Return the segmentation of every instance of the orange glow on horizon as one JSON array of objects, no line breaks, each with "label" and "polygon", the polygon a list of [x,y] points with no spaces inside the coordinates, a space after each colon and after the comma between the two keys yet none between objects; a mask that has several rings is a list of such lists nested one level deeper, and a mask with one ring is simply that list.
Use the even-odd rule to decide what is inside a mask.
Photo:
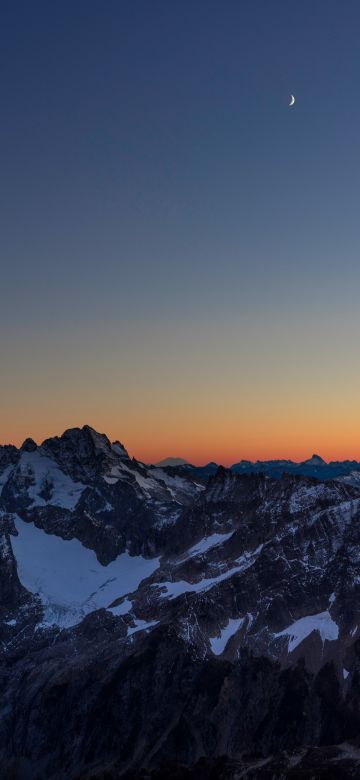
[{"label": "orange glow on horizon", "polygon": [[14,436],[2,434],[2,444],[12,443],[19,447],[28,435],[39,444],[47,438],[60,435],[68,428],[91,424],[97,431],[105,433],[111,441],[120,440],[129,451],[130,456],[146,463],[155,463],[167,457],[180,457],[196,465],[203,465],[211,461],[228,466],[243,459],[252,461],[278,459],[287,459],[299,462],[311,457],[314,452],[326,460],[360,460],[360,424],[356,429],[351,425],[345,425],[343,421],[328,427],[326,421],[305,425],[305,421],[298,420],[296,425],[291,426],[278,420],[276,427],[270,424],[253,427],[249,424],[231,428],[212,425],[207,428],[195,428],[194,422],[187,427],[180,426],[178,431],[174,425],[167,430],[162,428],[135,426],[133,431],[128,423],[120,427],[89,420],[78,425],[66,424],[58,427],[41,425],[35,430],[17,429]]},{"label": "orange glow on horizon", "polygon": [[167,457],[182,457],[197,465],[213,461],[227,465],[242,460],[290,459],[299,462],[316,453],[326,460],[360,459],[360,372],[354,351],[344,348],[347,332],[357,332],[357,322],[351,319],[309,318],[305,322],[270,319],[252,326],[247,322],[225,322],[221,328],[210,322],[167,326],[150,324],[121,332],[98,328],[49,334],[41,332],[24,335],[21,354],[9,348],[2,376],[2,416],[0,436],[2,442],[20,445],[29,435],[38,443],[67,429],[88,424],[112,440],[119,439],[133,456],[145,462],[157,462]]}]

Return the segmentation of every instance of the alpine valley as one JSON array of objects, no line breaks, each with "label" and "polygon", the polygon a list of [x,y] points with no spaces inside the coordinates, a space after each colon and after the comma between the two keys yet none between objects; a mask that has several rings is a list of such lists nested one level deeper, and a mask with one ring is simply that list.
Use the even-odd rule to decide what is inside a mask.
[{"label": "alpine valley", "polygon": [[317,455],[300,465],[278,460],[256,465],[243,460],[230,469],[212,464],[202,469],[176,459],[177,465],[151,466],[130,458],[124,446],[87,427],[71,429],[39,446],[28,438],[20,449],[10,445],[0,447],[0,756],[1,776],[10,780],[115,780],[182,780],[236,780],[360,778],[360,470],[357,462],[325,464]]}]

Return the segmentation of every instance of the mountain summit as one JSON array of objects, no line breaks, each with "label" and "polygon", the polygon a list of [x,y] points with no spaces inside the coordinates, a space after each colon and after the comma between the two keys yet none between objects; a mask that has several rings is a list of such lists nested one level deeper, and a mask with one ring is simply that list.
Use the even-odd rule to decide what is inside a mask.
[{"label": "mountain summit", "polygon": [[321,466],[326,465],[326,462],[318,455],[313,453],[312,457],[304,461],[303,464],[310,466],[312,465],[317,466]]},{"label": "mountain summit", "polygon": [[156,464],[157,466],[162,467],[168,467],[166,466],[174,467],[184,465],[191,465],[188,463],[190,462],[185,459],[178,457],[169,457],[162,460]]}]

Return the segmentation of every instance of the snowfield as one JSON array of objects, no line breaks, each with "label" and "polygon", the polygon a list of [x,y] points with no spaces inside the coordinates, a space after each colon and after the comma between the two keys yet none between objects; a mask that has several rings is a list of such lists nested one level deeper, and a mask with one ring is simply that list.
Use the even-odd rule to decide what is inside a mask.
[{"label": "snowfield", "polygon": [[140,556],[134,557],[125,552],[105,567],[100,564],[94,552],[86,548],[77,540],[65,540],[53,535],[49,535],[31,523],[26,523],[17,516],[14,522],[19,535],[11,537],[14,554],[17,562],[19,578],[21,582],[30,592],[39,594],[45,610],[43,624],[48,626],[55,624],[64,627],[76,625],[88,614],[94,610],[109,606],[116,599],[135,590],[143,579],[149,577],[159,565],[159,558],[147,559]]},{"label": "snowfield", "polygon": [[292,652],[296,647],[314,631],[319,633],[323,644],[326,640],[333,641],[338,639],[339,631],[337,624],[332,619],[328,610],[324,612],[302,618],[295,622],[291,625],[275,635],[276,638],[284,636],[289,637],[288,652]]}]

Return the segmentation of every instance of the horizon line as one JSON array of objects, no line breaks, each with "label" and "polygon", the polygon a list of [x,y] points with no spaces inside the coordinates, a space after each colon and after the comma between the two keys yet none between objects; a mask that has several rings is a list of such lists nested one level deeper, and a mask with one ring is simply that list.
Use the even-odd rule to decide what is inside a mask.
[{"label": "horizon line", "polygon": [[[158,465],[163,461],[174,459],[183,461],[185,465],[191,465],[197,467],[204,467],[212,464],[229,468],[240,463],[249,463],[255,465],[261,463],[282,463],[303,464],[316,458],[326,466],[335,463],[340,463],[349,462],[360,463],[360,455],[358,461],[357,457],[333,457],[326,459],[314,452],[311,456],[297,459],[293,457],[276,456],[268,457],[239,457],[236,459],[209,457],[204,456],[201,460],[198,456],[194,458],[189,457],[169,455],[157,455],[153,457],[136,457],[132,451],[130,456],[139,462],[145,463],[148,465]],[[65,428],[61,434],[53,434],[45,437],[40,442],[31,436],[26,436],[23,440],[21,437],[17,439],[18,443],[14,443],[10,441],[0,441],[0,447],[12,446],[19,450],[28,439],[33,440],[37,447],[41,447],[48,439],[60,438],[66,433],[73,430],[80,431],[86,429],[93,431],[97,435],[106,437],[111,444],[118,442],[122,443],[127,452],[130,452],[125,444],[117,437],[113,438],[91,426],[87,424],[80,426],[70,426]]]}]

